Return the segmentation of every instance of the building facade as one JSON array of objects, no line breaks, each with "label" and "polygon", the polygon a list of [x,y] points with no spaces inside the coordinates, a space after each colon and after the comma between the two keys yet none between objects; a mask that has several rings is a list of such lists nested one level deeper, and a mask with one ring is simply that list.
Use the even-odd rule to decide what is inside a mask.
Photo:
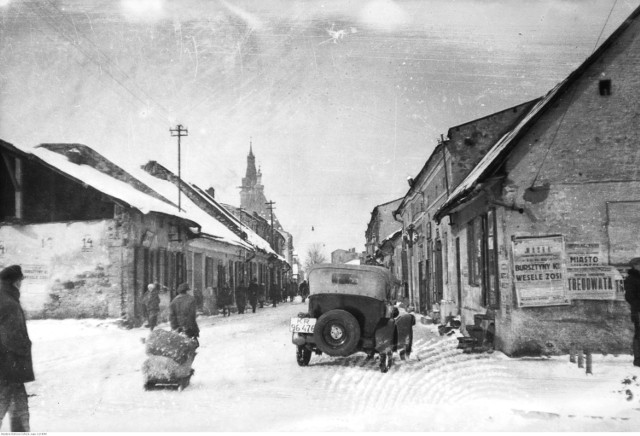
[{"label": "building facade", "polygon": [[331,264],[345,264],[356,259],[359,259],[359,253],[356,252],[355,248],[351,248],[347,250],[342,249],[338,249],[331,252]]},{"label": "building facade", "polygon": [[479,336],[492,337],[497,348],[509,355],[566,353],[573,349],[605,353],[630,352],[632,336],[628,305],[623,298],[622,281],[630,259],[640,255],[640,205],[637,148],[640,138],[637,118],[640,89],[635,67],[640,51],[640,7],[577,69],[536,104],[509,134],[499,140],[453,192],[437,213],[435,219],[450,220],[452,233],[457,243],[455,268],[460,271],[457,283],[460,290],[463,324],[472,335],[479,323],[484,326]]}]

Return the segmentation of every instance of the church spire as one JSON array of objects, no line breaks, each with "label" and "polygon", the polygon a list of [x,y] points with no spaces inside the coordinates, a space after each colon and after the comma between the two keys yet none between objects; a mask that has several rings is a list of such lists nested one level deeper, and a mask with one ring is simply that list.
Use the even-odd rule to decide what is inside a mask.
[{"label": "church spire", "polygon": [[252,137],[250,137],[250,147],[249,156],[253,156],[252,147]]}]

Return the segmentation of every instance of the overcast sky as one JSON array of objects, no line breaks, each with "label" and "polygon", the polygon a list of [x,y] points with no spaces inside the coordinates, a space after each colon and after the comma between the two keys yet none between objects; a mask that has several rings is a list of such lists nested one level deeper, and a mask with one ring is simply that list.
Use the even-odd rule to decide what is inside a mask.
[{"label": "overcast sky", "polygon": [[215,187],[219,201],[239,205],[239,186],[244,175],[250,137],[262,173],[267,198],[276,202],[276,213],[283,226],[293,234],[296,251],[304,258],[309,244],[324,243],[327,255],[336,248],[364,250],[366,225],[375,206],[403,196],[408,188],[406,178],[417,174],[435,146],[438,137],[454,126],[541,96],[572,71],[640,4],[640,0],[507,0],[409,1],[161,0],[44,0],[34,1],[0,0],[0,139],[26,147],[44,142],[76,142],[86,144],[125,168],[153,160],[177,170],[177,144],[168,131],[179,123],[189,129],[189,136],[183,139],[182,175],[203,188]]}]

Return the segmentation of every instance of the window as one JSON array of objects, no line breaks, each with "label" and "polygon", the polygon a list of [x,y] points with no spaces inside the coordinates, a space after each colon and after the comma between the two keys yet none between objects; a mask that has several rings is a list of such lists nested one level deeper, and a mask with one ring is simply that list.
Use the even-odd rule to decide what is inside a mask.
[{"label": "window", "polygon": [[599,92],[601,96],[607,96],[611,95],[611,80],[609,79],[604,79],[599,81]]},{"label": "window", "polygon": [[332,276],[332,283],[336,284],[340,284],[357,285],[359,282],[358,276],[353,274],[345,273],[333,273]]}]

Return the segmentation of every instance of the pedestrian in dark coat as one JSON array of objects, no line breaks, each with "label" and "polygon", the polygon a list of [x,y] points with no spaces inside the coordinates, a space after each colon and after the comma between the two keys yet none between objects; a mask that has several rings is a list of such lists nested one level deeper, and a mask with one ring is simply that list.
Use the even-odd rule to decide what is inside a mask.
[{"label": "pedestrian in dark coat", "polygon": [[260,291],[260,287],[257,282],[257,278],[254,277],[251,282],[248,289],[248,294],[249,302],[252,308],[252,312],[255,313],[258,302]]},{"label": "pedestrian in dark coat", "polygon": [[630,304],[631,319],[635,329],[633,341],[634,366],[640,366],[640,258],[634,258],[629,262],[631,267],[628,271],[628,275],[624,282],[625,296],[626,301]]},{"label": "pedestrian in dark coat", "polygon": [[157,324],[159,312],[160,296],[159,298],[160,283],[153,283],[148,285],[148,289],[143,298],[143,303],[146,309],[146,315],[147,323],[146,327],[149,327],[152,331]]},{"label": "pedestrian in dark coat", "polygon": [[305,280],[300,284],[299,289],[299,293],[302,298],[302,302],[304,303],[309,294],[309,288],[308,284],[306,280]]},{"label": "pedestrian in dark coat", "polygon": [[238,309],[238,313],[243,315],[246,307],[246,293],[247,291],[244,285],[244,284],[243,280],[241,280],[238,287],[236,289],[236,294],[235,292],[236,300],[236,304]]},{"label": "pedestrian in dark coat", "polygon": [[232,291],[231,287],[229,283],[225,283],[220,293],[219,301],[222,311],[223,317],[231,314],[230,306],[233,304]]},{"label": "pedestrian in dark coat", "polygon": [[199,328],[196,321],[196,303],[195,298],[187,293],[189,289],[188,284],[184,283],[178,286],[178,294],[172,301],[169,308],[170,312],[170,321],[171,329],[179,332],[183,332],[188,336],[194,338],[199,338]]},{"label": "pedestrian in dark coat", "polygon": [[277,307],[277,303],[280,299],[280,290],[276,283],[274,281],[271,286],[271,295],[272,307]]},{"label": "pedestrian in dark coat", "polygon": [[266,288],[265,283],[262,283],[260,287],[259,298],[258,296],[259,306],[261,308],[263,308],[266,301]]},{"label": "pedestrian in dark coat", "polygon": [[0,426],[5,415],[9,412],[11,432],[30,432],[28,399],[24,384],[35,380],[32,363],[31,352],[31,342],[28,335],[24,313],[19,302],[21,285],[24,277],[20,266],[12,265],[0,271]]}]

